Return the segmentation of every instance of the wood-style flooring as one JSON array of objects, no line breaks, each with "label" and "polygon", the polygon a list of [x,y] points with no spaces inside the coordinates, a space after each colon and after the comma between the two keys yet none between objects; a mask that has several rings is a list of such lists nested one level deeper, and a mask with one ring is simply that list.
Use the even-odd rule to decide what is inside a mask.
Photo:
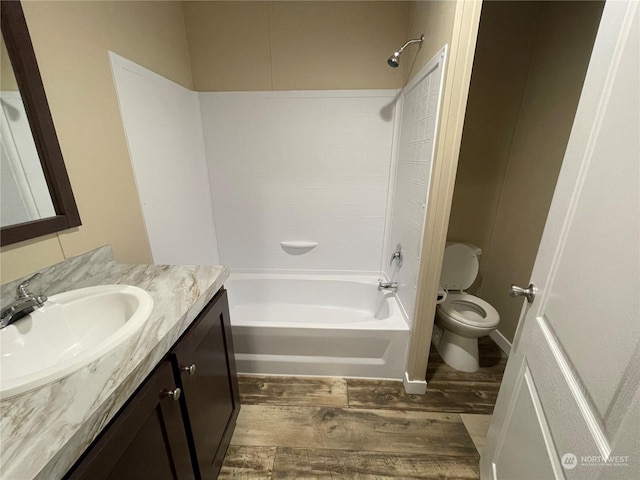
[{"label": "wood-style flooring", "polygon": [[433,348],[427,372],[428,392],[424,395],[407,395],[401,382],[337,378],[240,376],[241,411],[219,478],[230,479],[479,479],[479,452],[482,447],[506,362],[506,357],[489,337],[480,339],[481,370],[472,374],[458,372],[445,364]]}]

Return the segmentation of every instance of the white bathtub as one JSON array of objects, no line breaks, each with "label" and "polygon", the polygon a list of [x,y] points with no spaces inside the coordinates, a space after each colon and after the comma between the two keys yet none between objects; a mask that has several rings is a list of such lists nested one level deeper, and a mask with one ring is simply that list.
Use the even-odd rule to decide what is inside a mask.
[{"label": "white bathtub", "polygon": [[281,274],[243,274],[232,273],[225,285],[228,291],[237,369],[241,373],[336,376],[402,379],[409,336],[409,328],[403,316],[395,294],[378,292],[376,277]]}]

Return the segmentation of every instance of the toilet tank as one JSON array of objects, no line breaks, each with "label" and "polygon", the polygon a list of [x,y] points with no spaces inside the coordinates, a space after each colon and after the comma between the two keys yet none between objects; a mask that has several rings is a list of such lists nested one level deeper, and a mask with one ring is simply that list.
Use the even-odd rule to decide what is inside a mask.
[{"label": "toilet tank", "polygon": [[476,278],[478,273],[479,267],[478,256],[483,252],[480,248],[472,244],[455,242],[451,242],[446,244],[443,263],[440,280],[440,286],[446,290],[457,290],[464,291],[472,285]]}]

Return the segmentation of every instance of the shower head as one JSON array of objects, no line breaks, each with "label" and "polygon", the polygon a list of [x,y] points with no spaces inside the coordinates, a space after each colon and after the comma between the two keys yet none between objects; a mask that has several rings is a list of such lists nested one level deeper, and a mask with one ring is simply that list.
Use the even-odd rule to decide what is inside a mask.
[{"label": "shower head", "polygon": [[389,66],[395,68],[399,67],[399,60],[401,52],[399,51],[395,51],[392,56],[391,55],[387,61]]},{"label": "shower head", "polygon": [[400,56],[405,48],[409,45],[415,43],[419,43],[421,44],[424,40],[424,35],[421,35],[421,37],[417,39],[413,39],[408,41],[388,58],[387,62],[390,67],[397,68],[399,65]]}]

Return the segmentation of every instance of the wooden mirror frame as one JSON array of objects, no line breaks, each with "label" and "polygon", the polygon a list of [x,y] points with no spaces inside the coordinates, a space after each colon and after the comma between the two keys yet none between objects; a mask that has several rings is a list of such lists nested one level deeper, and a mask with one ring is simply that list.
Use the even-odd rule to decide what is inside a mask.
[{"label": "wooden mirror frame", "polygon": [[82,225],[52,119],[34,51],[21,4],[19,0],[0,0],[0,21],[2,33],[27,115],[36,147],[55,211],[55,216],[7,226],[0,229],[0,245],[4,246]]}]

